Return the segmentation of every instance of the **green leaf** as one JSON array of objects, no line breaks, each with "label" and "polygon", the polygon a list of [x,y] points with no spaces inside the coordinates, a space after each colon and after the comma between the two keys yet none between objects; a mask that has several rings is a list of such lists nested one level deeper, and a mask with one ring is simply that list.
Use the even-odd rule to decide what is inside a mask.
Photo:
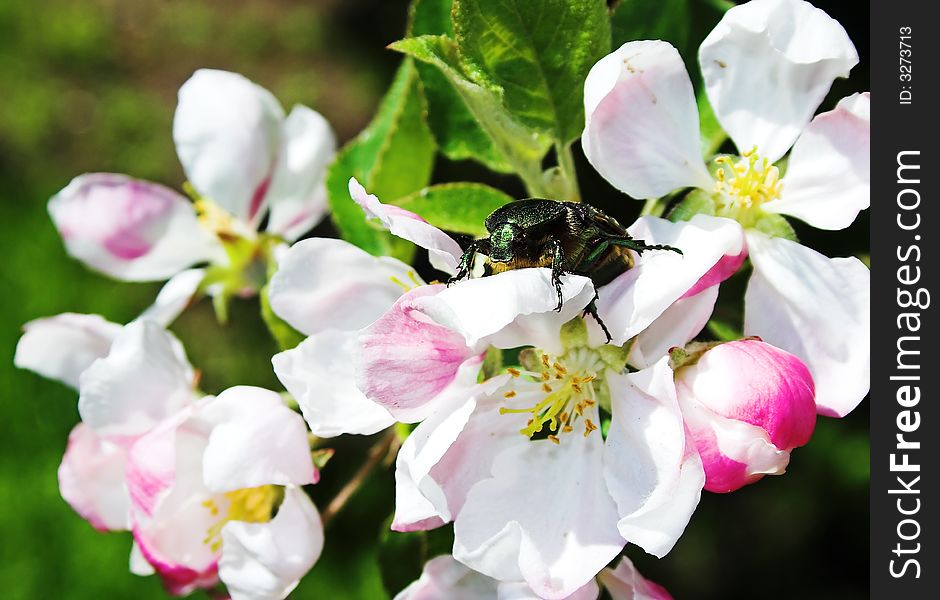
[{"label": "green leaf", "polygon": [[474,81],[502,89],[504,105],[519,121],[551,136],[562,143],[567,143],[579,136],[584,127],[583,86],[589,69],[610,50],[610,23],[605,2],[601,0],[454,0],[453,23],[462,61]]},{"label": "green leaf", "polygon": [[617,48],[629,41],[640,40],[659,40],[668,41],[685,56],[689,43],[691,28],[690,4],[692,0],[662,0],[655,2],[647,0],[623,0],[614,10],[611,16],[611,27],[612,47]]},{"label": "green leaf", "polygon": [[429,187],[396,201],[396,205],[418,214],[433,225],[444,230],[478,237],[487,235],[484,225],[485,218],[497,209],[514,200],[511,196],[487,185],[475,183],[449,183]]},{"label": "green leaf", "polygon": [[[420,63],[416,65],[428,105],[428,122],[442,154],[453,160],[473,159],[498,172],[511,172],[513,168],[498,151],[489,136],[466,106],[463,100],[445,74],[434,66],[426,63]],[[427,35],[443,35],[453,38],[453,29],[450,16],[453,0],[414,0],[411,6],[409,37]]]},{"label": "green leaf", "polygon": [[294,329],[274,313],[270,305],[268,291],[270,286],[266,285],[262,288],[260,295],[261,316],[269,331],[281,350],[286,350],[294,348],[302,342],[306,336]]},{"label": "green leaf", "polygon": [[752,227],[757,230],[771,237],[778,237],[794,241],[799,241],[795,231],[788,221],[780,215],[769,213],[762,213],[760,217],[755,221]]},{"label": "green leaf", "polygon": [[701,137],[701,146],[703,155],[707,159],[711,157],[716,153],[727,138],[727,135],[720,125],[703,88],[696,94],[696,101],[699,114]]},{"label": "green leaf", "polygon": [[497,154],[519,174],[530,188],[541,189],[541,161],[550,145],[550,140],[537,134],[514,119],[503,106],[501,98],[502,91],[499,87],[484,85],[471,81],[460,61],[456,44],[451,38],[441,35],[424,35],[394,42],[389,48],[406,54],[421,62],[434,66],[445,76],[467,109],[489,138]]},{"label": "green leaf", "polygon": [[667,219],[673,222],[687,221],[697,214],[715,215],[716,211],[715,201],[712,195],[700,189],[693,189],[680,201],[673,207],[667,215]]},{"label": "green leaf", "polygon": [[424,119],[426,108],[413,61],[406,59],[401,65],[372,122],[339,152],[327,175],[327,189],[332,218],[342,238],[376,255],[402,254],[402,246],[393,240],[389,234],[366,220],[363,211],[349,196],[348,183],[350,177],[356,177],[370,193],[377,195],[383,202],[389,202],[425,187],[430,180],[435,150],[434,139]]}]

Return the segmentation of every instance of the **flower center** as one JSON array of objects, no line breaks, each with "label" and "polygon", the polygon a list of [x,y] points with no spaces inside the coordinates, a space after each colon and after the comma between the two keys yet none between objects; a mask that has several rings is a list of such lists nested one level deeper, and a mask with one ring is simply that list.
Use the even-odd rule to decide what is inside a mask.
[{"label": "flower center", "polygon": [[747,210],[766,202],[780,197],[782,185],[778,168],[770,164],[766,158],[759,158],[755,148],[747,152],[736,162],[730,157],[722,156],[715,159],[717,166],[715,191],[719,193],[721,202],[726,210]]},{"label": "flower center", "polygon": [[[271,519],[273,510],[281,498],[281,490],[278,486],[270,485],[266,485],[253,488],[247,488],[224,493],[219,497],[207,499],[201,504],[208,509],[211,515],[221,517],[207,531],[203,543],[209,545],[213,552],[217,552],[221,547],[221,530],[227,522],[235,520],[253,523],[267,522]],[[228,504],[224,511],[220,508],[220,504]]]},{"label": "flower center", "polygon": [[529,355],[529,360],[523,359],[524,369],[507,369],[508,373],[514,378],[510,390],[504,393],[508,405],[500,408],[500,414],[530,414],[530,419],[520,433],[530,438],[541,432],[548,432],[547,439],[557,444],[561,443],[558,436],[578,430],[586,437],[599,428],[592,418],[596,419],[598,399],[595,387],[600,381],[597,373],[604,368],[604,361],[588,348],[577,348],[560,357],[552,356],[542,351],[533,349]]}]

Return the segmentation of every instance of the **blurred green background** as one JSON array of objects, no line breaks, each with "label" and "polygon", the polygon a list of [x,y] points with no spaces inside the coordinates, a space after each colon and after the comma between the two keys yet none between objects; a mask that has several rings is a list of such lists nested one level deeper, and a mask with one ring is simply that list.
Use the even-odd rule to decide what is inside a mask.
[{"label": "blurred green background", "polygon": [[[44,209],[47,199],[77,174],[88,171],[121,172],[179,187],[183,178],[169,135],[177,87],[199,66],[236,70],[271,90],[287,108],[300,101],[326,115],[342,141],[354,136],[367,122],[400,59],[383,48],[405,31],[406,0],[204,0],[180,2],[149,0],[46,0],[39,2],[0,1],[0,312],[0,372],[3,432],[0,442],[0,584],[4,598],[164,598],[157,578],[139,578],[127,572],[129,534],[100,534],[73,513],[57,492],[56,471],[70,429],[78,420],[74,391],[11,367],[14,348],[24,321],[65,311],[98,313],[115,322],[128,322],[150,303],[158,285],[116,283],[88,271],[67,257]],[[794,453],[789,472],[727,496],[706,495],[685,536],[666,560],[658,561],[629,550],[647,576],[666,585],[678,598],[857,598],[868,594],[868,455],[867,402],[848,419],[821,419],[811,445]],[[293,598],[385,598],[377,557],[392,499],[392,476],[385,472],[375,475],[329,528],[324,556]],[[229,327],[218,327],[207,302],[200,303],[174,325],[210,393],[236,383],[279,387],[264,356],[275,353],[252,301],[236,301]],[[816,3],[845,25],[864,59],[849,81],[838,82],[833,98],[867,88],[868,17],[846,3]],[[370,440],[338,440],[337,454],[314,493],[322,507],[364,456]],[[831,256],[867,253],[868,215],[847,231],[821,234],[800,228],[802,239]],[[593,174],[579,154],[577,158],[585,195],[627,222],[640,211]],[[482,179],[519,196],[521,189],[512,179],[492,176],[477,166],[439,161],[435,180]],[[418,565],[387,543],[382,553],[387,577],[400,584],[415,576]],[[316,233],[330,234],[328,224]]]}]

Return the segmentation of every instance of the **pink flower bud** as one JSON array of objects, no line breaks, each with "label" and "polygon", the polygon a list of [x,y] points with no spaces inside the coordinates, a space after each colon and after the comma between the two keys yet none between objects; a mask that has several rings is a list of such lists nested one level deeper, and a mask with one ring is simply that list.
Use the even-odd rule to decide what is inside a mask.
[{"label": "pink flower bud", "polygon": [[706,474],[705,490],[724,493],[736,490],[759,479],[766,474],[783,474],[788,463],[790,450],[808,442],[815,426],[816,410],[813,379],[806,365],[795,356],[757,339],[745,339],[716,346],[708,350],[693,364],[678,368],[675,375],[678,398],[688,432],[701,456]]}]

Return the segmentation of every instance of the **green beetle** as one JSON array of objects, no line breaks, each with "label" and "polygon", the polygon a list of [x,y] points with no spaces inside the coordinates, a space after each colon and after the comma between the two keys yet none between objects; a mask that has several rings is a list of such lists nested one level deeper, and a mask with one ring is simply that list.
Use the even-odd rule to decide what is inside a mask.
[{"label": "green beetle", "polygon": [[[472,241],[463,254],[456,274],[447,283],[453,283],[467,276],[473,267],[474,256],[478,253],[486,256],[483,276],[521,268],[547,267],[552,269],[552,278],[558,297],[557,312],[564,304],[560,277],[568,273],[590,277],[596,288],[609,283],[618,276],[633,267],[634,261],[630,250],[640,253],[649,250],[666,250],[681,253],[679,249],[665,245],[648,245],[644,241],[632,238],[617,220],[598,209],[587,204],[534,198],[516,201],[499,208],[488,216],[484,223],[490,237]],[[597,314],[594,302],[597,298],[595,291],[595,297],[585,311],[596,319],[610,339],[610,334]]]}]

